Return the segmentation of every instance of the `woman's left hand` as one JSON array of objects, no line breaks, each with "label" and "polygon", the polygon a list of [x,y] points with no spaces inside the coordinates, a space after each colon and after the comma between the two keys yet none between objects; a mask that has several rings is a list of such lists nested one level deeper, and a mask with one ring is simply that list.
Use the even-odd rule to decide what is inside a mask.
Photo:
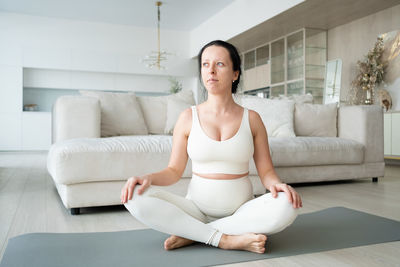
[{"label": "woman's left hand", "polygon": [[284,183],[278,183],[272,185],[268,188],[274,198],[276,198],[278,195],[277,191],[278,192],[284,192],[287,194],[289,202],[292,203],[292,204],[294,208],[298,208],[302,207],[302,201],[300,196],[291,186]]}]

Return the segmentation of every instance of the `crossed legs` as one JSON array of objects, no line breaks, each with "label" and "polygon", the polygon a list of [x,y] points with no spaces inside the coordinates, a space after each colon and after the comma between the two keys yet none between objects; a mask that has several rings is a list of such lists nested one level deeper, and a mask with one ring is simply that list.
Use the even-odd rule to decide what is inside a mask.
[{"label": "crossed legs", "polygon": [[153,229],[172,235],[164,244],[166,249],[171,249],[186,245],[196,241],[222,248],[229,249],[240,249],[263,253],[266,239],[266,235],[278,232],[282,230],[292,223],[297,216],[297,212],[288,201],[284,193],[280,193],[276,199],[272,198],[271,194],[266,194],[243,204],[233,215],[209,222],[207,216],[190,200],[163,190],[158,186],[151,186],[141,195],[137,194],[138,187],[136,187],[132,200],[125,204],[130,213],[140,221]]}]

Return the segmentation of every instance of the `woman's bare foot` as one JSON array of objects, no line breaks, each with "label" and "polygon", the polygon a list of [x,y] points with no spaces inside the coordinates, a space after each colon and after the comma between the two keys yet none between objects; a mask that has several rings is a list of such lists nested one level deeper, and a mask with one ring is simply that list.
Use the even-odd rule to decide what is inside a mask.
[{"label": "woman's bare foot", "polygon": [[170,250],[178,248],[192,244],[194,241],[192,240],[177,236],[173,235],[171,236],[165,240],[164,245],[165,250]]},{"label": "woman's bare foot", "polygon": [[249,234],[237,235],[227,235],[223,234],[219,243],[219,247],[223,249],[244,250],[245,250],[257,253],[264,253],[265,251],[265,243],[267,239],[267,235],[250,233]]}]

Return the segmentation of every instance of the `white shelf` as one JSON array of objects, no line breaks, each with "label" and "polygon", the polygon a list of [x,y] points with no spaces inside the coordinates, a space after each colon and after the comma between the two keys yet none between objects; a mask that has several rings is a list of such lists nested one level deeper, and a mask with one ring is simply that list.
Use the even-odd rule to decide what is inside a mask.
[{"label": "white shelf", "polygon": [[23,105],[30,104],[38,104],[38,111],[47,112],[51,112],[53,105],[58,97],[65,95],[79,95],[79,90],[63,89],[59,89],[39,88],[23,88]]},{"label": "white shelf", "polygon": [[[322,103],[323,85],[310,87],[308,81],[311,80],[318,80],[323,82],[325,79],[326,49],[326,31],[304,28],[284,36],[263,45],[269,47],[269,67],[268,84],[263,84],[271,87],[272,95],[277,95],[280,88],[279,93],[286,94],[290,94],[295,93],[304,94],[310,91],[313,92],[314,103]],[[254,67],[252,68],[246,68],[244,80],[244,90],[256,89],[264,87],[253,81],[260,80],[259,75],[254,75]],[[251,59],[255,61],[254,51],[258,48],[255,48],[244,53],[244,59],[246,60],[246,55],[251,55]],[[299,82],[296,84],[297,88],[290,88],[295,80]],[[246,61],[246,66],[253,65]],[[277,84],[282,85],[279,89],[276,86]]]}]

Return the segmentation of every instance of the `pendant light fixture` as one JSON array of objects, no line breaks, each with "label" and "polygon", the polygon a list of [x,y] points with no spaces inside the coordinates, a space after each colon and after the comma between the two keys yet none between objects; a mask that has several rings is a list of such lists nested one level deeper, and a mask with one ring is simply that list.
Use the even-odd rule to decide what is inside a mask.
[{"label": "pendant light fixture", "polygon": [[145,56],[145,58],[141,61],[145,62],[147,67],[152,68],[157,68],[158,70],[165,69],[165,67],[161,64],[162,62],[167,60],[167,56],[172,55],[172,53],[169,53],[165,51],[162,51],[160,47],[160,8],[162,4],[161,0],[155,3],[157,7],[157,51],[151,51],[149,55]]}]

